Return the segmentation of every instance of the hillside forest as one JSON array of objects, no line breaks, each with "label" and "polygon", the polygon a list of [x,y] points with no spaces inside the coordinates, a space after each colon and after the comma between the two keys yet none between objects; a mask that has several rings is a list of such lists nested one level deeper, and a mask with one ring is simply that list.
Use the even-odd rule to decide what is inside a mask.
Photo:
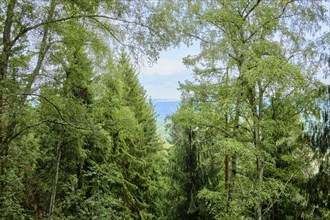
[{"label": "hillside forest", "polygon": [[[330,22],[329,1],[310,0],[96,0],[0,0],[0,220],[64,219],[142,219],[196,220],[235,219],[276,220],[289,219],[330,219],[330,86],[321,82],[320,77],[330,77]],[[177,111],[166,118],[166,137],[157,133],[156,115],[152,101],[139,82],[138,76],[142,66],[156,64],[161,51],[182,46],[200,45],[200,52],[183,58],[183,63],[192,69],[192,79],[180,83],[181,100]]]}]

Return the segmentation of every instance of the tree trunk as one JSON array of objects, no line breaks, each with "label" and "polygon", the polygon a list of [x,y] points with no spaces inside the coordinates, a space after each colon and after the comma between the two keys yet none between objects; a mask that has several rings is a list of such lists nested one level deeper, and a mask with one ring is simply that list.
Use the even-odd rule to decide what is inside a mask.
[{"label": "tree trunk", "polygon": [[230,182],[228,195],[227,208],[227,212],[229,211],[230,203],[231,202],[234,189],[235,178],[236,174],[236,155],[233,155],[231,159],[231,169]]},{"label": "tree trunk", "polygon": [[[0,56],[0,176],[2,180],[4,176],[7,162],[6,161],[7,158],[9,145],[8,140],[8,128],[3,120],[4,120],[4,115],[6,106],[5,101],[5,95],[4,97],[5,92],[4,88],[6,88],[5,84],[6,84],[7,71],[9,63],[9,59],[11,52],[12,45],[11,44],[11,32],[14,14],[14,10],[17,2],[17,0],[11,0],[8,4],[6,14],[6,18],[4,23],[2,41],[2,52]],[[4,185],[3,181],[0,181],[0,198],[2,197],[4,190],[5,185]],[[2,205],[0,200],[0,202],[0,208]]]},{"label": "tree trunk", "polygon": [[[259,83],[253,87],[248,88],[248,97],[253,116],[254,138],[254,144],[257,151],[261,152],[262,150],[261,137],[260,132],[260,120],[262,116],[261,115],[263,104],[263,95],[260,82]],[[263,185],[262,184],[264,173],[264,161],[262,157],[263,156],[257,156],[257,167],[259,186]],[[257,220],[261,220],[263,219],[262,210],[262,204],[260,204],[256,211],[256,218]],[[256,90],[256,86],[259,88],[259,94],[257,94]],[[256,96],[259,95],[258,97]]]},{"label": "tree trunk", "polygon": [[227,153],[225,156],[224,163],[225,171],[224,169],[225,178],[225,182],[224,187],[225,185],[225,189],[226,191],[229,187],[229,157]]},{"label": "tree trunk", "polygon": [[61,146],[59,143],[56,147],[55,152],[56,155],[55,156],[54,164],[55,168],[55,172],[54,179],[52,185],[52,189],[50,201],[48,216],[51,216],[54,210],[55,206],[55,202],[57,190],[57,186],[59,174],[60,161],[61,157]]},{"label": "tree trunk", "polygon": [[4,23],[3,32],[3,46],[0,63],[0,80],[2,81],[6,76],[8,66],[9,58],[11,51],[12,46],[11,41],[11,32],[14,14],[14,9],[16,5],[17,1],[18,0],[10,0],[8,4],[6,14],[6,19]]},{"label": "tree trunk", "polygon": [[[225,168],[224,172],[225,178],[225,182],[224,184],[225,190],[228,190],[229,186],[229,155],[227,154],[225,155],[224,164],[224,168]],[[225,81],[226,89],[226,93],[225,98],[226,100],[229,95],[227,91],[229,90],[229,73],[228,68],[226,68]],[[226,112],[225,117],[225,125],[227,129],[229,126],[229,114],[230,113]],[[229,135],[225,134],[225,138],[229,137],[227,136]],[[227,207],[228,209],[228,206]]]},{"label": "tree trunk", "polygon": [[[260,156],[257,160],[257,168],[259,175],[259,184],[261,185],[263,180],[263,176],[264,168],[263,160]],[[263,219],[262,210],[262,204],[260,204],[259,207],[257,207],[256,219],[258,220],[262,220]]]},{"label": "tree trunk", "polygon": [[[230,207],[230,203],[232,199],[234,190],[234,185],[236,173],[236,157],[235,152],[234,152],[231,158],[231,171],[229,189],[228,193],[227,206],[227,212],[229,212]],[[238,92],[238,96],[236,100],[236,108],[234,122],[234,126],[232,138],[236,139],[238,135],[239,125],[239,119],[241,112],[241,108],[240,104],[241,104],[242,93],[241,91]],[[241,86],[243,83],[244,82],[240,82]]]}]

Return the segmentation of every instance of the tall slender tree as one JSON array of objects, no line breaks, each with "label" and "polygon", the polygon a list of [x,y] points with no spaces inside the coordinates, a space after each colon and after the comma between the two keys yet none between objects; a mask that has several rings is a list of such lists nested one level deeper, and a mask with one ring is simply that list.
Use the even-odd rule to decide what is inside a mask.
[{"label": "tall slender tree", "polygon": [[128,60],[127,55],[122,54],[115,69],[111,74],[107,75],[108,81],[107,87],[109,88],[110,94],[116,94],[110,96],[109,108],[112,112],[110,118],[113,124],[113,126],[110,131],[113,138],[113,150],[112,160],[119,166],[125,181],[124,185],[125,193],[122,192],[123,199],[132,213],[132,217],[141,219],[150,218],[158,213],[151,213],[147,210],[154,210],[155,208],[151,199],[152,195],[151,189],[157,182],[155,175],[157,168],[153,163],[156,163],[155,156],[160,149],[160,144],[156,134],[155,117],[151,105],[147,102],[144,90],[139,83],[135,72]]}]

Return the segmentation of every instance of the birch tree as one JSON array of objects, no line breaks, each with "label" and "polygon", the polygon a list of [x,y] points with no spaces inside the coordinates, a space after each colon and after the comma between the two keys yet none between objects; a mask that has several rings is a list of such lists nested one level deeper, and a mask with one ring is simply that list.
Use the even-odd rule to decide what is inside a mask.
[{"label": "birch tree", "polygon": [[[269,209],[286,188],[293,177],[287,176],[280,180],[273,171],[280,161],[275,155],[283,153],[281,143],[294,151],[296,145],[285,141],[301,127],[300,115],[311,110],[318,86],[314,83],[313,78],[317,72],[322,70],[327,56],[322,43],[327,41],[327,35],[322,27],[329,19],[321,2],[269,1],[189,1],[184,3],[175,1],[168,4],[180,4],[180,9],[174,16],[178,17],[180,29],[187,41],[196,40],[200,42],[201,50],[199,54],[186,57],[183,62],[189,66],[195,66],[195,81],[186,83],[182,86],[184,102],[192,103],[192,114],[201,115],[195,119],[197,128],[218,129],[217,147],[204,147],[203,153],[215,148],[222,158],[219,162],[223,164],[223,189],[207,191],[208,186],[200,195],[209,205],[213,198],[214,206],[210,209],[217,219],[236,218],[240,215],[251,216],[251,210],[255,219],[263,219],[264,215],[269,215]],[[234,201],[244,199],[245,208]],[[243,180],[247,184],[243,191],[239,187]],[[226,195],[218,200],[213,195],[222,196]],[[256,165],[251,173],[251,163]],[[215,191],[221,194],[211,194]]]}]

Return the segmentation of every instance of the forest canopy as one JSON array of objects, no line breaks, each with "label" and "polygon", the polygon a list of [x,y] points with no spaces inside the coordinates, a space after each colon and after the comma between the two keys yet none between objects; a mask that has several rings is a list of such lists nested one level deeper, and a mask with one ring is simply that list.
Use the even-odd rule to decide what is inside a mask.
[{"label": "forest canopy", "polygon": [[[0,219],[259,219],[330,219],[330,86],[320,82],[316,76],[329,76],[330,42],[328,2],[318,1],[266,0],[159,0],[155,1],[81,0],[3,0],[0,4]],[[139,68],[147,62],[151,65],[157,61],[161,51],[182,45],[200,44],[200,52],[183,59],[185,65],[193,68],[192,80],[180,83],[181,99],[179,109],[167,118],[167,140],[157,133],[157,120],[152,103],[138,79]]]}]

